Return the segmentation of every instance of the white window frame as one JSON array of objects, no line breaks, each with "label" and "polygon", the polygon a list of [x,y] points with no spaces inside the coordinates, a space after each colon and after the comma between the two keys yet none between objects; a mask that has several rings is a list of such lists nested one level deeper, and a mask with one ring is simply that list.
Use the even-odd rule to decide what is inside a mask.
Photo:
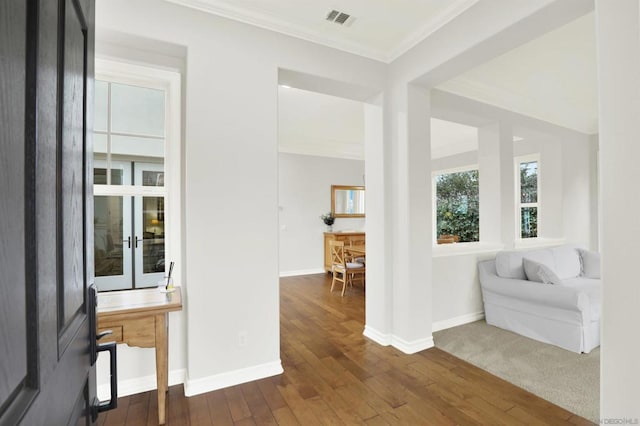
[{"label": "white window frame", "polygon": [[[148,187],[129,185],[94,185],[94,195],[133,196],[139,195],[146,196],[165,196],[165,227],[167,259],[175,260],[174,276],[178,277],[177,284],[181,285],[182,269],[184,262],[182,255],[182,242],[181,227],[182,219],[181,196],[182,181],[181,176],[182,152],[181,127],[181,73],[173,71],[101,58],[95,58],[95,79],[111,82],[163,90],[165,94],[165,134],[164,151],[165,187]],[[107,158],[108,166],[111,159]]]},{"label": "white window frame", "polygon": [[[515,205],[516,227],[516,241],[535,241],[541,238],[542,220],[541,221],[542,195],[541,185],[542,179],[542,166],[539,153],[538,153],[514,157],[515,192]],[[520,168],[520,163],[528,163],[531,162],[537,162],[537,203],[521,203],[521,191]],[[533,207],[537,208],[537,236],[530,238],[522,238],[521,227],[521,220],[522,208],[526,208],[528,207]]]},{"label": "white window frame", "polygon": [[[432,171],[432,177],[431,181],[432,185],[432,234],[433,242],[432,240],[433,247],[441,247],[444,245],[438,245],[437,242],[438,235],[437,234],[437,192],[436,177],[440,175],[464,172],[477,170],[479,174],[479,164],[471,164],[473,165],[468,165],[457,167]],[[482,237],[480,233],[480,240],[475,242],[457,243],[467,246],[480,244],[482,240]]]}]

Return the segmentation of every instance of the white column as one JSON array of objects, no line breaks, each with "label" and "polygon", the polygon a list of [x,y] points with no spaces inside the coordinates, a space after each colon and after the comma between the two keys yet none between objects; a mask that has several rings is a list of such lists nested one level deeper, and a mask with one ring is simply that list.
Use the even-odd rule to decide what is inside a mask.
[{"label": "white column", "polygon": [[478,129],[478,138],[479,146],[478,151],[479,173],[480,223],[480,237],[482,242],[502,242],[507,247],[513,247],[515,237],[516,224],[514,176],[513,149],[513,134],[510,126],[498,123],[494,123]]},{"label": "white column", "polygon": [[637,216],[640,211],[639,183],[640,137],[640,2],[636,0],[596,0],[596,38],[598,50],[600,155],[600,176],[602,204],[601,231],[603,302],[601,325],[601,418],[631,419],[637,422],[640,417],[640,289],[638,274],[640,223]]},{"label": "white column", "polygon": [[366,234],[367,256],[366,295],[366,314],[364,335],[382,344],[389,344],[389,337],[391,333],[391,288],[392,250],[389,242],[391,232],[388,225],[390,214],[391,204],[388,200],[388,194],[386,181],[391,162],[391,156],[387,154],[387,149],[383,132],[384,106],[382,95],[364,105],[365,127],[365,166],[366,204]]},{"label": "white column", "polygon": [[501,193],[499,189],[501,184],[500,154],[501,150],[500,148],[499,125],[495,123],[478,129],[478,157],[479,179],[479,205],[480,237],[481,241],[486,242],[498,243],[502,241],[501,208]]},{"label": "white column", "polygon": [[[588,171],[588,153],[583,150],[573,154],[574,162],[565,168],[563,162],[563,151],[569,148],[570,143],[561,143],[564,141],[553,138],[546,138],[541,141],[538,189],[541,204],[538,214],[538,237],[547,238],[565,238],[564,217],[564,202],[569,201],[572,197],[581,195],[577,189],[567,191],[568,196],[564,197],[564,173],[576,167],[586,175]],[[581,230],[588,229],[589,214],[586,214],[579,219],[574,216],[568,220],[573,220],[575,226],[579,225]],[[588,188],[588,177],[585,176],[585,187]],[[582,199],[587,200],[589,194],[583,194]],[[584,232],[584,239],[590,236]],[[572,154],[569,149],[568,156]],[[573,176],[569,175],[567,181]]]},{"label": "white column", "polygon": [[396,109],[394,113],[397,121],[394,177],[396,185],[394,227],[393,333],[391,344],[406,353],[413,353],[433,346],[432,329],[432,239],[430,123],[430,99],[428,90],[420,87],[409,85],[397,89]]},{"label": "white column", "polygon": [[516,237],[516,229],[520,229],[516,224],[516,217],[520,217],[515,213],[515,187],[513,133],[512,126],[500,122],[499,128],[500,150],[500,169],[501,173],[500,180],[501,204],[502,241],[506,248],[513,248]]}]

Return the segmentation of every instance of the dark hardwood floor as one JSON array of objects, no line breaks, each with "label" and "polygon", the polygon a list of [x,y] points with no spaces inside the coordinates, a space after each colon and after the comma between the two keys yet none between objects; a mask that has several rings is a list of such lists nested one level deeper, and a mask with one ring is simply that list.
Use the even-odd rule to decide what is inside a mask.
[{"label": "dark hardwood floor", "polygon": [[[412,355],[406,355],[391,347],[382,347],[363,337],[364,311],[364,296],[362,288],[348,289],[343,299],[339,291],[329,292],[330,279],[323,275],[281,278],[281,358],[285,372],[281,375],[189,398],[184,398],[182,386],[174,386],[169,389],[167,425],[254,425],[258,424],[309,425],[367,424],[372,425],[588,425],[592,423],[509,383],[435,348]],[[156,391],[120,398],[118,409],[100,416],[98,425],[157,425]]]}]

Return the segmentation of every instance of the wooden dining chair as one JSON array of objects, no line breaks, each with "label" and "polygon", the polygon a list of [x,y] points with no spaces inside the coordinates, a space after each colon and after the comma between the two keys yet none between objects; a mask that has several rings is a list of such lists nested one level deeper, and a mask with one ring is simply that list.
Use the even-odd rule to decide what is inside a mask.
[{"label": "wooden dining chair", "polygon": [[[350,239],[349,241],[349,245],[352,246],[357,246],[364,247],[365,245],[365,239]],[[361,263],[366,265],[366,258],[363,254],[358,256],[354,256],[353,261],[353,262],[357,263]]]},{"label": "wooden dining chair", "polygon": [[354,262],[345,255],[344,241],[335,241],[333,240],[329,242],[332,261],[332,270],[333,277],[330,291],[333,291],[336,281],[343,282],[342,291],[341,295],[344,296],[345,290],[347,285],[353,286],[353,281],[360,280],[364,287],[365,269],[364,264]]}]

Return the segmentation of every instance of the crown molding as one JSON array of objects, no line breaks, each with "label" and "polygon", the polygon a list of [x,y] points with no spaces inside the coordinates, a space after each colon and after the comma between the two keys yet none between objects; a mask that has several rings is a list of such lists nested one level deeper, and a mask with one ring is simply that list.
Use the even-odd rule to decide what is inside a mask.
[{"label": "crown molding", "polygon": [[306,155],[357,160],[364,160],[364,141],[354,140],[345,140],[333,139],[326,137],[316,137],[307,133],[297,133],[281,132],[279,136],[278,151],[284,153]]},{"label": "crown molding", "polygon": [[227,1],[215,0],[164,0],[171,3],[208,13],[276,32],[375,60],[386,63],[390,63],[461,14],[478,2],[480,0],[458,0],[452,1],[450,6],[431,19],[423,26],[409,35],[396,46],[389,51],[370,47],[363,44],[347,41],[333,37],[329,37],[325,34],[286,21],[266,12],[251,11],[231,5]]},{"label": "crown molding", "polygon": [[387,62],[387,55],[381,50],[373,49],[358,43],[354,43],[334,38],[329,38],[319,32],[311,31],[301,26],[287,22],[267,13],[261,12],[254,12],[231,6],[218,0],[165,0],[165,1],[223,17],[236,21],[304,40],[368,58],[383,62]]}]

